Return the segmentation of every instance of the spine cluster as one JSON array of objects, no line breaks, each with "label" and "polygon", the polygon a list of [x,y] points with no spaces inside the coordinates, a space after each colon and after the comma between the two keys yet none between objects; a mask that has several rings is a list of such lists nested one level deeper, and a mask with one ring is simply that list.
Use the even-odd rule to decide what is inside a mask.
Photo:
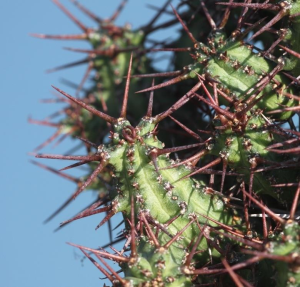
[{"label": "spine cluster", "polygon": [[[34,150],[37,158],[72,160],[77,162],[57,171],[38,162],[34,163],[59,175],[75,181],[78,187],[71,197],[47,220],[51,219],[83,191],[89,189],[98,193],[98,200],[72,218],[63,222],[61,227],[84,217],[105,214],[97,228],[105,224],[110,226],[115,214],[123,213],[123,231],[116,240],[111,238],[110,246],[123,240],[124,248],[108,250],[91,248],[72,243],[116,286],[300,286],[300,234],[297,211],[300,188],[299,74],[300,70],[300,1],[181,1],[177,7],[173,7],[170,0],[162,5],[151,20],[140,28],[118,27],[114,23],[127,1],[123,1],[112,17],[104,20],[74,0],[76,6],[98,24],[96,30],[87,27],[57,0],[52,1],[82,30],[81,35],[55,35],[33,34],[37,37],[50,39],[85,40],[91,44],[91,49],[69,49],[87,56],[79,61],[58,67],[54,70],[87,63],[87,70],[73,97],[57,87],[53,87],[68,104],[61,112],[66,116],[55,122],[55,118],[30,122],[57,128],[55,134]],[[68,135],[80,140],[86,149],[86,155],[57,155],[36,153],[61,135],[60,141]],[[181,27],[180,36],[171,43],[152,40],[152,33],[179,23]],[[173,70],[157,71],[152,64],[154,54],[159,52],[170,53]],[[81,179],[72,178],[64,171],[83,165],[87,166],[89,172]],[[172,19],[158,25],[158,19],[165,14],[172,14]],[[123,273],[113,269],[108,263],[110,259],[118,264]],[[86,90],[85,82],[91,75],[93,86]]]}]

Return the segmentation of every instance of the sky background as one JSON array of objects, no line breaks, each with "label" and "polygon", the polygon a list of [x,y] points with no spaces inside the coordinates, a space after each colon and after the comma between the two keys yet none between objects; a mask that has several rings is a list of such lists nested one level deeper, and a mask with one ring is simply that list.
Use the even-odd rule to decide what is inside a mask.
[{"label": "sky background", "polygon": [[[70,242],[96,248],[108,242],[107,226],[94,230],[103,217],[97,216],[77,221],[57,232],[53,232],[61,222],[71,217],[94,199],[94,195],[90,192],[83,194],[67,209],[45,226],[43,222],[75,189],[75,185],[30,163],[29,160],[34,158],[27,154],[52,134],[56,129],[28,124],[28,117],[41,120],[62,107],[57,104],[44,104],[39,101],[51,97],[51,85],[57,86],[74,95],[74,90],[61,83],[61,77],[78,83],[83,75],[85,67],[74,68],[47,75],[44,70],[79,59],[80,55],[63,50],[62,47],[90,48],[85,43],[36,39],[29,36],[29,33],[64,34],[75,34],[81,31],[49,0],[15,0],[13,1],[0,1],[0,21],[1,43],[0,47],[1,95],[0,113],[1,117],[1,142],[0,219],[1,226],[0,245],[0,287],[21,287],[103,286],[103,282],[98,279],[104,276],[87,260],[82,261],[82,253],[65,243]],[[156,12],[145,7],[147,3],[161,5],[161,0],[130,0],[116,23],[123,26],[127,21],[136,29]],[[98,15],[105,18],[111,15],[120,2],[115,0],[109,1],[85,0],[84,4]],[[53,144],[41,151],[45,153],[65,153],[74,143],[67,140],[57,147],[53,148]],[[78,16],[81,21],[89,26],[96,26],[68,1],[61,0],[62,3]],[[58,168],[64,167],[66,162],[38,160],[43,163]],[[159,40],[168,37],[171,32],[157,33]],[[80,171],[73,171],[74,175],[79,175]],[[166,21],[167,17],[162,17],[160,21]],[[179,1],[173,1],[174,6]]]}]

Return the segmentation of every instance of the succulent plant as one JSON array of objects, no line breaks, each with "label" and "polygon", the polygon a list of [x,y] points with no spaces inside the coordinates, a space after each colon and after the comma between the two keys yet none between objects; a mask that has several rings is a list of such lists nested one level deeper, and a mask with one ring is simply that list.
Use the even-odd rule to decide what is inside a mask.
[{"label": "succulent plant", "polygon": [[[85,31],[83,38],[91,41],[94,50],[76,50],[88,54],[89,70],[96,69],[95,87],[81,99],[72,96],[58,88],[54,87],[69,103],[67,116],[57,127],[68,126],[70,134],[80,137],[87,147],[87,156],[37,154],[35,157],[78,161],[65,169],[87,164],[90,171],[71,198],[76,198],[86,187],[99,192],[98,200],[72,218],[62,223],[62,226],[80,218],[105,213],[97,228],[108,222],[117,213],[122,212],[125,230],[115,242],[125,240],[123,249],[111,252],[70,243],[80,249],[115,286],[234,286],[267,286],[300,286],[300,235],[297,210],[300,191],[300,133],[295,114],[299,113],[299,31],[300,7],[297,1],[255,1],[224,2],[210,1],[183,1],[175,8],[169,9],[169,1],[159,8],[156,17],[140,29],[132,31],[114,26],[111,19],[104,21],[73,0],[77,6],[100,24],[99,31],[86,28],[57,1],[53,1]],[[182,27],[181,36],[170,44],[162,42],[160,48],[143,46],[150,32],[177,23],[172,20],[156,27],[152,25],[162,13],[173,13]],[[161,72],[155,71],[147,54],[159,51],[172,51],[174,71]],[[150,94],[148,106],[144,105],[141,95],[134,95],[128,91]],[[110,267],[106,260],[117,262],[121,268],[122,274]],[[120,113],[116,105],[120,93],[123,97]],[[109,140],[100,130],[110,130]],[[210,33],[203,32],[202,27],[210,27]],[[127,69],[126,86],[122,79]],[[176,155],[182,151],[181,159]]]}]

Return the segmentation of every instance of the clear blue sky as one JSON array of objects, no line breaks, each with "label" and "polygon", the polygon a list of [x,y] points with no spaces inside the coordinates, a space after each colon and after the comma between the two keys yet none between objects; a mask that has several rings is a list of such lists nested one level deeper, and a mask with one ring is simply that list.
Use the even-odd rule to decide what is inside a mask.
[{"label": "clear blue sky", "polygon": [[[40,99],[51,98],[51,85],[58,86],[71,94],[75,92],[61,83],[58,79],[65,78],[79,83],[84,71],[84,67],[71,69],[51,74],[45,74],[44,70],[81,58],[77,54],[63,50],[62,47],[89,47],[78,43],[37,39],[29,37],[29,33],[67,34],[81,32],[50,0],[39,1],[35,0],[0,1],[0,18],[1,44],[0,48],[1,78],[1,147],[0,216],[1,226],[0,249],[0,287],[50,287],[103,286],[98,277],[104,277],[88,260],[81,262],[82,253],[64,243],[68,241],[95,248],[108,242],[106,225],[96,232],[94,228],[101,221],[101,216],[80,220],[55,233],[53,231],[63,221],[69,218],[95,198],[92,193],[83,194],[66,210],[45,226],[42,222],[74,191],[75,185],[29,163],[31,157],[27,154],[55,131],[49,127],[42,127],[28,124],[27,120],[30,115],[36,119],[43,119],[59,108],[57,104],[41,104]],[[146,3],[161,5],[161,0],[130,0],[118,21],[119,26],[129,21],[136,28],[155,12],[146,8]],[[106,1],[84,0],[85,5],[103,17],[109,17],[121,1]],[[42,152],[50,153],[65,153],[74,143],[66,141],[57,148],[49,147]],[[82,21],[90,26],[94,24],[71,5],[69,1],[61,0],[63,4],[70,8]],[[59,168],[63,167],[65,163],[41,160],[45,164]],[[168,34],[161,34],[160,38],[168,37]],[[74,171],[76,176],[81,173]]]}]

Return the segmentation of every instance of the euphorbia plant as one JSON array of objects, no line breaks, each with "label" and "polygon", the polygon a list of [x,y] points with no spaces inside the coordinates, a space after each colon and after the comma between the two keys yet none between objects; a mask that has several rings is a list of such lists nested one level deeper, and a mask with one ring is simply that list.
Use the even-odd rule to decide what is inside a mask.
[{"label": "euphorbia plant", "polygon": [[[107,223],[118,213],[123,213],[124,231],[116,241],[124,240],[124,247],[120,250],[94,249],[71,243],[80,249],[115,286],[234,286],[267,286],[300,286],[299,226],[296,212],[300,190],[299,161],[299,124],[294,115],[300,111],[298,79],[299,64],[298,41],[299,1],[255,1],[224,2],[208,1],[183,1],[176,7],[169,6],[169,1],[159,8],[157,14],[148,24],[132,32],[126,27],[116,27],[113,23],[115,16],[107,20],[101,19],[75,1],[71,1],[99,24],[99,29],[91,29],[82,25],[58,0],[53,1],[84,31],[81,35],[38,35],[43,38],[86,39],[92,43],[92,50],[74,50],[88,55],[82,62],[88,62],[87,74],[77,88],[82,89],[84,81],[92,69],[96,70],[95,85],[80,99],[54,87],[71,105],[65,109],[66,117],[57,124],[60,133],[68,126],[68,133],[78,137],[87,147],[87,155],[59,155],[37,154],[35,157],[78,161],[63,170],[87,164],[90,172],[84,180],[78,182],[78,188],[70,198],[76,198],[83,190],[89,188],[98,191],[99,199],[62,225],[84,217],[106,213],[97,228]],[[180,22],[182,29],[180,37],[172,43],[153,41],[153,48],[144,46],[151,32]],[[153,68],[151,54],[159,51],[172,51],[174,70],[161,73]],[[162,13],[173,13],[174,19],[159,25],[154,24]],[[122,272],[118,272],[108,265],[107,260],[117,262]],[[133,93],[150,93],[147,106],[142,95]],[[119,110],[117,105],[120,94],[122,99]],[[209,27],[210,31],[203,31],[202,27]]]}]

